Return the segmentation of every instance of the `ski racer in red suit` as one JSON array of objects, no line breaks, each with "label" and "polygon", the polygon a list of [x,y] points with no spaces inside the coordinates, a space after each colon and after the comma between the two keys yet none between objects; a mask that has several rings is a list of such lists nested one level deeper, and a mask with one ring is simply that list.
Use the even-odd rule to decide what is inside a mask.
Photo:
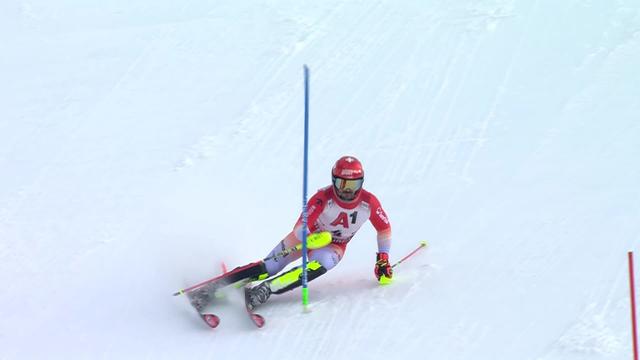
[{"label": "ski racer in red suit", "polygon": [[[378,199],[362,187],[364,180],[364,170],[359,160],[352,156],[344,156],[335,163],[332,170],[332,185],[321,189],[308,201],[308,232],[329,231],[332,235],[332,242],[328,246],[308,251],[309,266],[308,271],[308,281],[313,280],[335,267],[343,257],[348,244],[363,224],[370,220],[377,232],[377,245],[378,249],[374,271],[378,280],[381,276],[392,277],[392,269],[389,263],[389,254],[391,242],[391,225]],[[279,294],[302,285],[299,275],[302,271],[301,266],[293,269],[279,277],[266,281],[250,290],[251,305],[255,306],[265,302],[272,293]],[[301,243],[302,218],[300,217],[291,232],[270,252],[269,256]],[[301,257],[301,250],[284,257],[265,261],[265,267],[270,277],[277,274],[288,264]]]},{"label": "ski racer in red suit", "polygon": [[[335,267],[343,257],[348,244],[363,224],[370,220],[377,232],[377,251],[374,272],[378,280],[383,276],[389,279],[393,276],[389,258],[391,239],[391,225],[379,201],[374,195],[363,188],[364,170],[359,160],[352,156],[344,156],[337,160],[332,169],[332,185],[320,189],[308,202],[308,233],[327,231],[333,235],[330,245],[308,251],[307,281],[315,279]],[[291,232],[277,244],[267,257],[272,259],[259,262],[243,271],[241,275],[228,282],[234,282],[243,278],[253,280],[269,278],[247,291],[247,304],[252,308],[267,301],[271,294],[280,294],[295,288],[301,285],[302,266],[298,266],[276,277],[287,265],[301,257],[301,250],[273,259],[274,255],[301,243],[302,231],[302,218],[300,217]],[[191,295],[192,303],[197,309],[204,307],[208,301],[199,304],[198,296]]]}]

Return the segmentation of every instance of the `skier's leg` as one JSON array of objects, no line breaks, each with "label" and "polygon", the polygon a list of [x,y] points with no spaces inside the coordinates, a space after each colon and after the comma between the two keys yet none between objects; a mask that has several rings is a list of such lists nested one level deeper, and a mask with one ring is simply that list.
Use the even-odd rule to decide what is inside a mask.
[{"label": "skier's leg", "polygon": [[[270,280],[265,281],[249,290],[249,301],[251,306],[254,307],[267,301],[271,294],[280,294],[289,291],[302,285],[302,266],[298,266]],[[307,265],[307,280],[311,281],[324,274],[335,266],[341,260],[347,245],[331,244],[326,247],[310,251],[309,256],[309,262]]]},{"label": "skier's leg", "polygon": [[257,280],[269,278],[266,267],[263,261],[259,261],[242,266],[237,267],[232,270],[227,272],[223,277],[216,281],[207,284],[194,290],[187,292],[187,295],[191,303],[198,311],[202,311],[209,304],[215,299],[217,290],[238,282],[242,282],[246,283]]},{"label": "skier's leg", "polygon": [[[307,280],[311,281],[324,274],[335,266],[341,260],[344,253],[345,247],[337,244],[331,244],[323,248],[309,251],[309,262],[307,265]],[[286,292],[295,288],[302,284],[302,266],[298,266],[287,272],[275,278],[268,281],[272,293],[279,294]]]},{"label": "skier's leg", "polygon": [[325,247],[309,251],[309,261],[316,261],[322,265],[327,271],[330,270],[338,264],[341,260],[345,252],[346,248],[346,244],[341,244],[331,243]]},{"label": "skier's leg", "polygon": [[281,241],[276,246],[267,256],[267,258],[273,258],[268,260],[264,262],[266,269],[270,277],[271,276],[275,275],[281,271],[290,263],[300,258],[301,256],[301,251],[296,251],[290,254],[276,258],[271,257],[287,249],[295,246],[299,244],[300,242],[296,237],[292,231]]},{"label": "skier's leg", "polygon": [[221,288],[239,282],[248,282],[265,279],[276,274],[282,270],[285,266],[301,257],[301,251],[297,251],[277,258],[271,258],[286,249],[293,247],[300,243],[292,230],[266,257],[272,259],[265,261],[260,261],[236,268],[232,270],[222,280],[211,283],[187,293],[192,305],[200,311],[203,309],[214,299],[216,291]]}]

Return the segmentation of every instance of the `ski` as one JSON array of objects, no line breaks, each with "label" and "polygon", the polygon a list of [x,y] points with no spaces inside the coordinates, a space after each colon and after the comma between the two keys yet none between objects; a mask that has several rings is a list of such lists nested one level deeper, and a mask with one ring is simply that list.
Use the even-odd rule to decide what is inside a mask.
[{"label": "ski", "polygon": [[249,287],[244,287],[244,292],[245,308],[248,315],[250,319],[254,324],[256,327],[261,328],[265,325],[266,321],[264,317],[261,315],[254,312],[249,300]]},{"label": "ski", "polygon": [[204,287],[214,288],[218,289],[248,278],[256,278],[266,272],[264,262],[260,261],[238,267],[230,271],[224,273],[212,279],[203,282],[182,290],[175,292],[172,296],[177,296],[191,292]]},{"label": "ski", "polygon": [[[203,312],[204,308],[199,309],[197,305],[194,302],[194,296],[198,296],[192,292],[186,292],[187,297],[190,305],[197,313],[200,318],[205,322],[205,324],[211,328],[216,328],[220,323],[220,317],[213,313],[207,312]],[[194,290],[197,291],[199,290]]]},{"label": "ski", "polygon": [[[195,294],[191,292],[186,292],[190,305],[206,325],[211,328],[214,329],[218,327],[221,321],[220,317],[216,314],[209,312],[204,309],[199,309],[192,301]],[[254,312],[252,308],[248,299],[248,287],[242,287],[244,291],[245,310],[249,318],[256,327],[261,328],[265,325],[266,321],[263,316]],[[214,300],[218,296],[214,295]],[[210,305],[213,301],[207,303]]]},{"label": "ski", "polygon": [[221,321],[219,316],[213,313],[207,312],[201,312],[196,308],[192,306],[197,313],[199,317],[203,320],[206,325],[213,329],[217,328]]},{"label": "ski", "polygon": [[199,314],[201,318],[205,323],[207,325],[212,328],[216,328],[219,324],[220,323],[220,319],[217,315],[209,313],[199,313]]},{"label": "ski", "polygon": [[[205,286],[214,286],[221,288],[238,282],[247,279],[258,279],[267,273],[264,262],[270,260],[280,258],[288,255],[296,251],[302,250],[302,243],[295,246],[284,250],[276,254],[258,261],[242,266],[237,267],[230,271],[226,271],[226,264],[223,268],[223,274],[189,287],[173,293],[173,296],[179,296]],[[307,235],[308,249],[319,249],[329,244],[332,238],[329,232],[324,231]]]}]

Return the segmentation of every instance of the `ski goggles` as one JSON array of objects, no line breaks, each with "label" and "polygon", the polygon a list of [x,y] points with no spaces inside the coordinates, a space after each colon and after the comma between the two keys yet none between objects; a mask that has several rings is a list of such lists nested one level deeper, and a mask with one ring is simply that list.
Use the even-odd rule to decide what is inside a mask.
[{"label": "ski goggles", "polygon": [[356,179],[345,179],[337,177],[333,177],[333,183],[335,188],[341,191],[351,191],[355,193],[362,188],[364,178]]}]

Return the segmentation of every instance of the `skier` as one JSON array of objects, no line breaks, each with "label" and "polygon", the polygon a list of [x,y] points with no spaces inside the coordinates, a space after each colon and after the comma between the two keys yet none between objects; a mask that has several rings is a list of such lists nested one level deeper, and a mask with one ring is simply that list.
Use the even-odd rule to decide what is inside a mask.
[{"label": "skier", "polygon": [[[343,257],[348,243],[366,221],[370,220],[377,232],[377,251],[374,272],[377,279],[390,280],[393,275],[392,268],[389,262],[389,254],[391,242],[391,228],[390,223],[377,198],[362,187],[364,179],[364,170],[359,160],[352,156],[344,156],[337,160],[332,169],[332,185],[320,189],[308,202],[308,234],[327,230],[332,236],[331,243],[324,247],[308,251],[307,277],[309,281],[314,280],[336,266]],[[251,288],[246,291],[247,306],[251,309],[267,301],[272,294],[281,294],[302,285],[302,266],[298,266],[276,277],[287,265],[301,257],[301,249],[282,257],[273,257],[278,253],[301,243],[302,233],[302,217],[300,217],[292,230],[269,254],[266,261],[260,261],[240,268],[224,282],[210,285],[192,292],[189,296],[192,304],[200,311],[208,304],[212,294],[217,288],[243,280],[251,281],[270,278]]]}]

